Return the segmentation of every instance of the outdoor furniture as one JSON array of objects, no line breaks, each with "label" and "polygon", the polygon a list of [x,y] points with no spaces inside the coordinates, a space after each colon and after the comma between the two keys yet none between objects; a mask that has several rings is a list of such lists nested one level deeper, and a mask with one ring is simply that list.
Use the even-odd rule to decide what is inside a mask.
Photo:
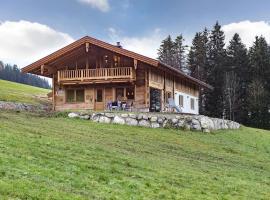
[{"label": "outdoor furniture", "polygon": [[182,111],[180,107],[178,105],[177,107],[173,98],[168,98],[168,108],[170,109],[174,109],[177,111],[175,112],[181,113]]},{"label": "outdoor furniture", "polygon": [[112,106],[111,109],[114,110],[119,110],[117,101],[113,101],[115,102],[112,102]]},{"label": "outdoor furniture", "polygon": [[133,101],[127,101],[126,104],[125,109],[126,111],[130,111],[131,113],[133,105]]}]

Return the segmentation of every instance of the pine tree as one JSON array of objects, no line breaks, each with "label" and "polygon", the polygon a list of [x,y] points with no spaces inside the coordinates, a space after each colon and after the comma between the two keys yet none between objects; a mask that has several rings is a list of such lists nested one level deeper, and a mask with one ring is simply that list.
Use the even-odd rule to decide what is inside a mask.
[{"label": "pine tree", "polygon": [[[227,64],[226,73],[228,77],[229,74],[231,79],[232,77],[234,81],[232,81],[229,84],[230,87],[226,87],[229,85],[225,83],[224,93],[225,91],[226,95],[225,107],[228,112],[229,110],[229,104],[228,99],[230,99],[228,95],[228,91],[236,90],[237,98],[231,106],[233,119],[241,123],[245,123],[247,119],[248,114],[247,101],[248,89],[248,85],[250,81],[248,70],[249,70],[249,66],[247,50],[245,46],[242,42],[240,36],[236,33],[230,41],[226,51],[227,55]],[[226,82],[228,78],[227,76],[224,81]]]},{"label": "pine tree", "polygon": [[269,47],[264,37],[256,37],[253,45],[249,51],[249,58],[250,66],[249,75],[251,79],[249,87],[249,93],[248,97],[249,103],[249,125],[264,128],[270,128],[270,112],[269,114],[270,106],[270,96],[269,98],[270,90],[269,78],[270,74],[270,54]]},{"label": "pine tree", "polygon": [[217,117],[223,117],[224,115],[224,108],[223,85],[224,75],[226,63],[226,52],[224,48],[225,45],[224,40],[225,38],[224,33],[221,29],[221,27],[217,22],[214,26],[213,30],[211,31],[209,45],[209,55],[207,69],[206,67],[207,78],[206,82],[214,87],[215,88],[211,91],[207,91],[206,94],[206,100],[205,104],[206,114],[210,116]]},{"label": "pine tree", "polygon": [[186,61],[186,56],[185,54],[187,46],[185,45],[184,44],[184,39],[182,35],[182,34],[178,36],[177,36],[174,42],[174,53],[175,65],[174,67],[178,69],[183,71],[187,71],[187,69],[185,65]]},{"label": "pine tree", "polygon": [[158,60],[166,64],[174,67],[175,65],[175,61],[174,57],[175,53],[175,45],[170,35],[162,41],[159,49],[158,50]]},{"label": "pine tree", "polygon": [[[190,75],[195,78],[196,78],[205,82],[207,81],[207,75],[206,71],[208,63],[208,55],[209,51],[208,44],[208,32],[206,28],[203,32],[200,32],[196,33],[194,38],[192,42],[192,45],[189,52],[188,57],[188,64],[190,71]],[[200,89],[199,100],[199,111],[201,114],[205,114],[205,92],[203,88]]]}]

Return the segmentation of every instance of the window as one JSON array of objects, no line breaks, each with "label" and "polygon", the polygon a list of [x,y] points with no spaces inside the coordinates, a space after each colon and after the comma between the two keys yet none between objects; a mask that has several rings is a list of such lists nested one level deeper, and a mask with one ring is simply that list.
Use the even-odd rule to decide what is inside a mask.
[{"label": "window", "polygon": [[84,90],[82,89],[78,90],[75,90],[76,96],[76,102],[84,102]]},{"label": "window", "polygon": [[84,102],[85,100],[84,93],[84,89],[68,89],[66,93],[66,102],[70,103],[77,102]]},{"label": "window", "polygon": [[122,99],[124,96],[124,88],[116,88],[116,96],[117,100],[120,99]]},{"label": "window", "polygon": [[191,110],[194,110],[195,108],[195,102],[194,98],[191,98],[190,101],[191,106]]},{"label": "window", "polygon": [[67,90],[66,95],[66,101],[70,103],[73,102],[75,102],[75,94],[74,90]]},{"label": "window", "polygon": [[183,100],[184,102],[184,98],[183,95],[179,95],[179,106],[182,107],[183,107],[183,103],[184,103]]},{"label": "window", "polygon": [[173,97],[171,97],[171,92],[166,92],[166,103],[168,103],[168,99]]},{"label": "window", "polygon": [[134,88],[133,87],[131,88],[126,88],[126,95],[127,99],[134,99]]},{"label": "window", "polygon": [[99,102],[103,102],[103,90],[101,89],[97,89],[96,94],[96,101]]}]

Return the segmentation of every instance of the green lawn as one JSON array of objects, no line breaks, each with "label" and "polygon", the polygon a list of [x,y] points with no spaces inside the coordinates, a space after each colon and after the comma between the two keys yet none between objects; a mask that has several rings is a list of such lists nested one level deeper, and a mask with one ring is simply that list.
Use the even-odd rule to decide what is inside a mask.
[{"label": "green lawn", "polygon": [[153,129],[115,125],[100,124],[76,119],[42,117],[36,114],[7,112],[0,111],[0,199],[116,199],[253,199],[270,199],[270,132],[251,128],[243,128],[237,131],[220,131],[213,134],[206,134],[164,129]]},{"label": "green lawn", "polygon": [[47,103],[45,98],[45,100],[43,100],[39,97],[43,96],[45,96],[51,91],[49,90],[40,88],[18,83],[2,80],[0,78],[0,101],[6,101],[17,102],[33,104],[46,103]]}]

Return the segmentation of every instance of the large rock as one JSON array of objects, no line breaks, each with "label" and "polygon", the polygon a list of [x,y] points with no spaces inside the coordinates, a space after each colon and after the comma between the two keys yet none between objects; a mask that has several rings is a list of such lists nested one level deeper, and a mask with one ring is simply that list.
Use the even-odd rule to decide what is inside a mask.
[{"label": "large rock", "polygon": [[137,126],[138,125],[138,121],[135,119],[131,118],[127,117],[129,118],[126,118],[126,124],[132,126]]},{"label": "large rock", "polygon": [[114,118],[114,114],[112,113],[105,113],[105,116],[109,118]]},{"label": "large rock", "polygon": [[119,124],[125,124],[125,120],[123,118],[116,115],[112,121],[112,123]]},{"label": "large rock", "polygon": [[135,119],[137,118],[137,115],[133,113],[129,113],[129,117]]},{"label": "large rock", "polygon": [[79,114],[75,113],[69,113],[68,116],[70,118],[79,118]]},{"label": "large rock", "polygon": [[160,127],[159,123],[153,122],[151,124],[152,129],[153,128],[159,128]]},{"label": "large rock", "polygon": [[104,116],[100,116],[99,121],[97,122],[104,123],[110,123],[111,121],[112,120],[108,117]]},{"label": "large rock", "polygon": [[215,128],[214,122],[208,117],[204,116],[201,116],[200,120],[201,128],[203,129],[214,130]]},{"label": "large rock", "polygon": [[158,118],[156,117],[158,116],[151,116],[150,121],[152,122],[156,122]]},{"label": "large rock", "polygon": [[88,115],[82,115],[78,117],[81,119],[88,120],[90,119],[90,116]]},{"label": "large rock", "polygon": [[150,122],[147,120],[142,119],[142,120],[139,121],[138,126],[149,127],[150,127]]}]

